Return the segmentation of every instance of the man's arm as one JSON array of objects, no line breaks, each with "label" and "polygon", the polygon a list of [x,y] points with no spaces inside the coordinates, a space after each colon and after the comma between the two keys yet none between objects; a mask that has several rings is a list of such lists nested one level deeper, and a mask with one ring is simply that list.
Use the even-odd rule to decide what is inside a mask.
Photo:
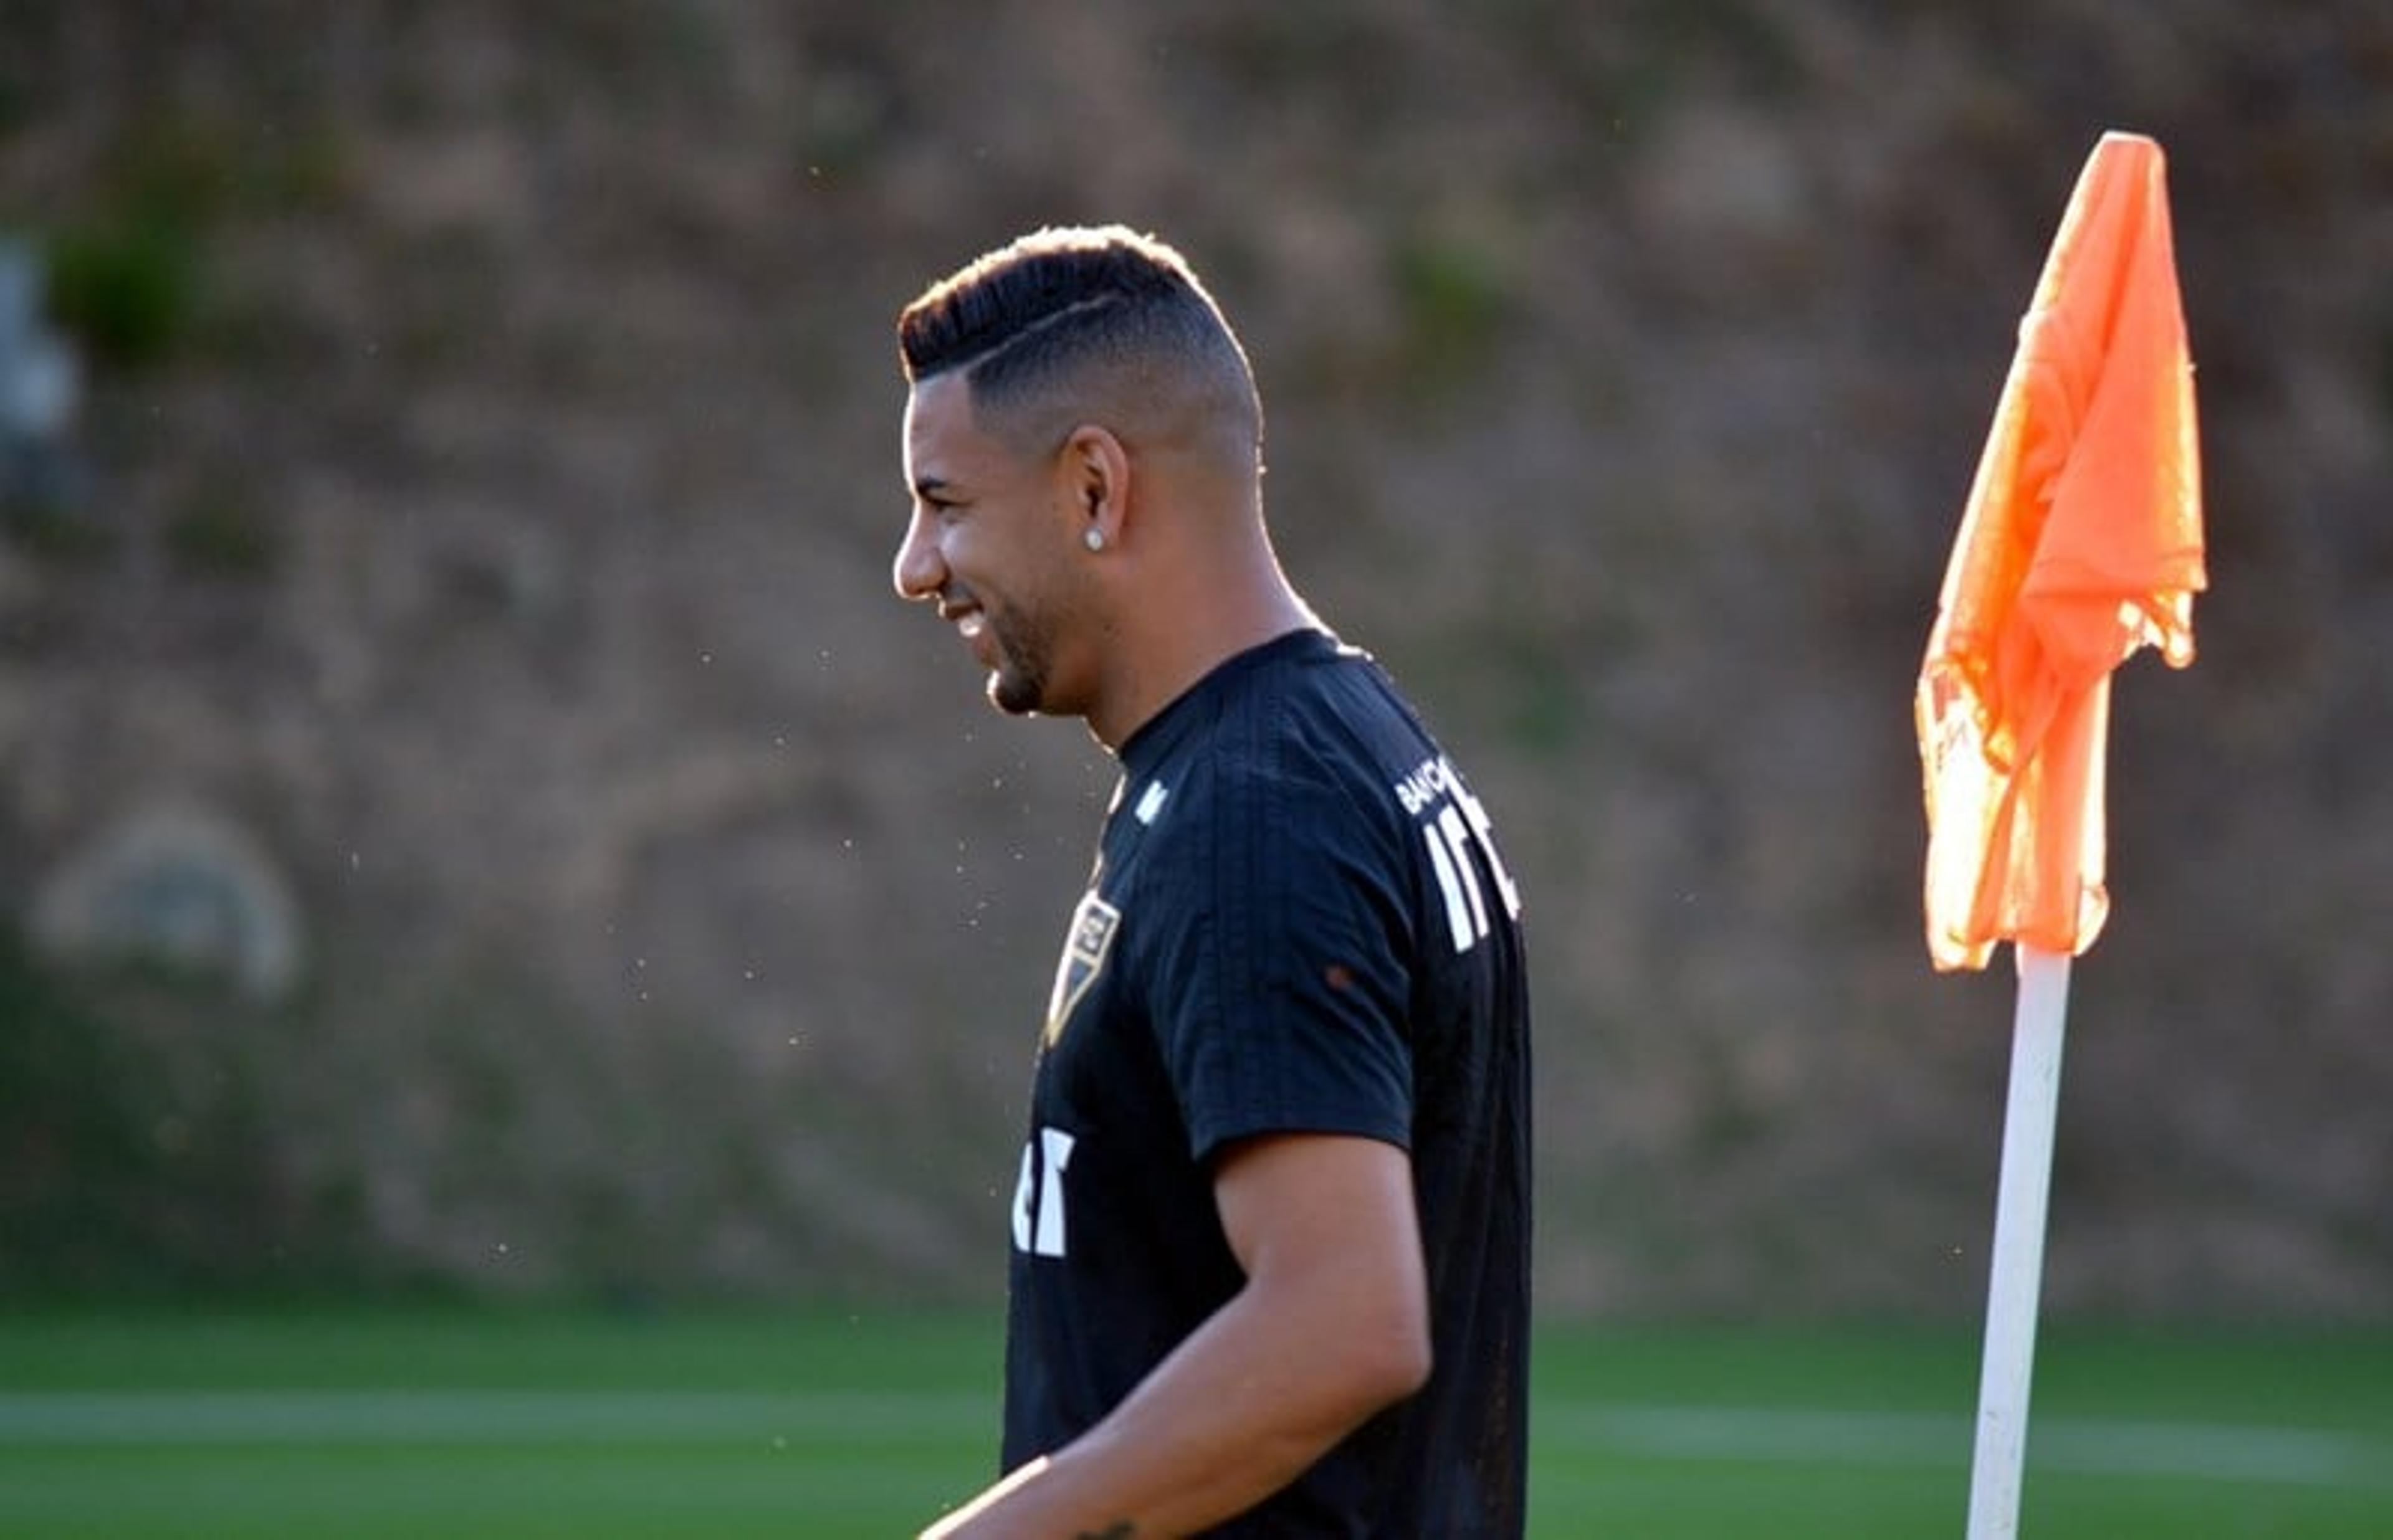
[{"label": "man's arm", "polygon": [[1402,1149],[1366,1138],[1302,1134],[1265,1136],[1230,1146],[1217,1163],[1214,1197],[1231,1246],[1248,1277],[1243,1288],[1162,1362],[1113,1413],[1064,1449],[1024,1468],[925,1533],[924,1540],[1053,1540],[1078,1535],[1126,1540],[1184,1534],[1236,1516],[1289,1482],[1372,1414],[1420,1389],[1432,1366],[1427,1286],[1408,1157]]}]

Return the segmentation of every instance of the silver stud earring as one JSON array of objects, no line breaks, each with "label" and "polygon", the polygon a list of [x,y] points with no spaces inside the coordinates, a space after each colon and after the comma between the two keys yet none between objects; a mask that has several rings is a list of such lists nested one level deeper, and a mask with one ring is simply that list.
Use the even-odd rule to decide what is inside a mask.
[{"label": "silver stud earring", "polygon": [[1101,530],[1094,527],[1091,527],[1084,532],[1084,544],[1090,552],[1094,553],[1102,551],[1105,545],[1105,538]]}]

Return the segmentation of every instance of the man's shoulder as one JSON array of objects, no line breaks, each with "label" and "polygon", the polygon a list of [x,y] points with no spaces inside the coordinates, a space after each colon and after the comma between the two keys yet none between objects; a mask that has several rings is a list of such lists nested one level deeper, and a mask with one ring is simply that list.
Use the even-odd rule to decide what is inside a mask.
[{"label": "man's shoulder", "polygon": [[1289,659],[1283,667],[1260,672],[1223,703],[1212,748],[1214,761],[1225,777],[1266,784],[1289,781],[1383,783],[1397,776],[1435,746],[1419,718],[1385,672],[1366,653],[1342,647]]},{"label": "man's shoulder", "polygon": [[1436,750],[1393,701],[1370,689],[1327,687],[1318,679],[1280,690],[1262,689],[1225,704],[1213,731],[1193,744],[1175,768],[1189,808],[1233,819],[1299,808],[1313,817],[1372,817],[1394,807],[1396,790],[1407,770]]}]

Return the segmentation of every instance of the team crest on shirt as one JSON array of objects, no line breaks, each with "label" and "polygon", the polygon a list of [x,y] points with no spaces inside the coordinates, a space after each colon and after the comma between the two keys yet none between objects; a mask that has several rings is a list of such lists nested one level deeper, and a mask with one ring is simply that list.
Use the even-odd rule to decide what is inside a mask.
[{"label": "team crest on shirt", "polygon": [[1053,981],[1043,1035],[1044,1042],[1051,1047],[1059,1039],[1075,1007],[1101,973],[1120,920],[1120,911],[1092,891],[1085,894],[1075,913]]}]

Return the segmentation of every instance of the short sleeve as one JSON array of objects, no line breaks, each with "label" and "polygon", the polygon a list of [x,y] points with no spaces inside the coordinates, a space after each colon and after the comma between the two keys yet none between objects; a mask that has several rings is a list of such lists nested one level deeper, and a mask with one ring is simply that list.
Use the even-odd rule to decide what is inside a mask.
[{"label": "short sleeve", "polygon": [[1275,1131],[1356,1134],[1410,1148],[1413,1067],[1406,1010],[1410,994],[1410,943],[1398,851],[1362,801],[1315,765],[1304,773],[1221,765],[1202,816],[1176,821],[1158,865],[1174,894],[1150,936],[1148,1018],[1182,1104],[1193,1156],[1201,1161],[1235,1139]]}]

